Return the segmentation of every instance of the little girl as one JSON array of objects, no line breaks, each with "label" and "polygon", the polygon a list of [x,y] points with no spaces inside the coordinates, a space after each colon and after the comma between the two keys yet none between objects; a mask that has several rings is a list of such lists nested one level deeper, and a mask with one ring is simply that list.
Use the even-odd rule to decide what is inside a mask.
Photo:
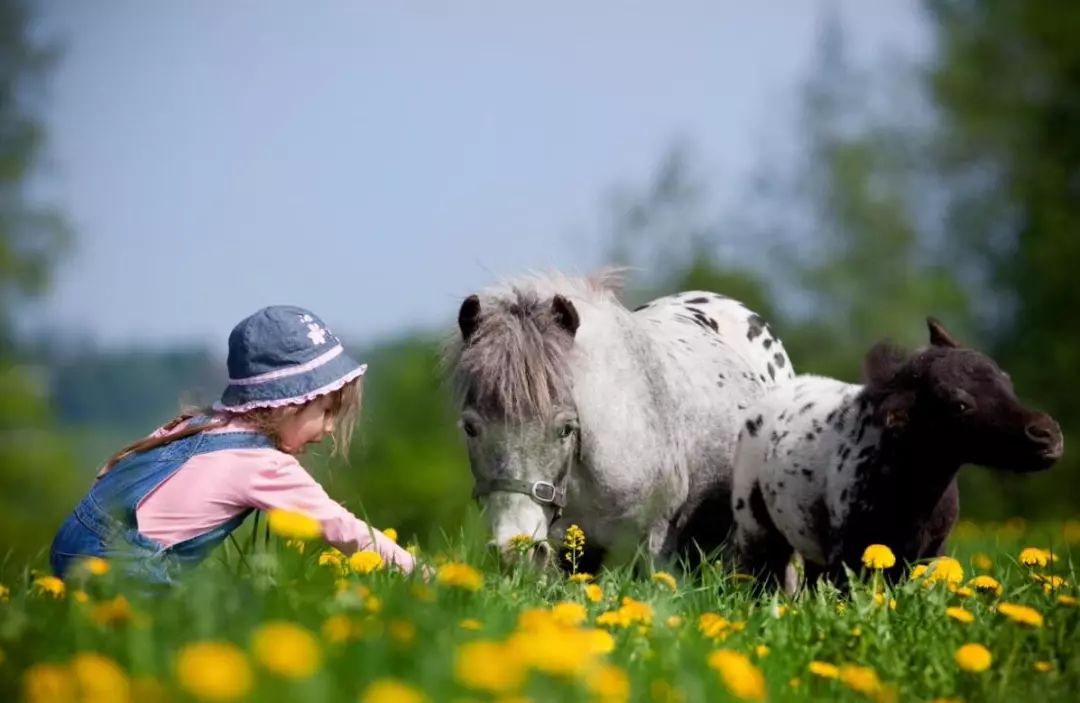
[{"label": "little girl", "polygon": [[118,452],[100,471],[93,486],[59,530],[51,546],[51,567],[61,577],[75,560],[91,555],[125,560],[129,568],[152,581],[169,583],[182,567],[199,563],[255,510],[284,509],[318,519],[325,539],[345,553],[366,549],[376,550],[386,562],[409,572],[414,566],[413,556],[331,499],[295,458],[308,445],[331,435],[335,452],[345,455],[361,401],[362,376],[367,368],[346,355],[340,342],[318,318],[306,309],[272,305],[241,321],[230,333],[228,359],[229,382],[220,400],[204,413],[181,416]]}]

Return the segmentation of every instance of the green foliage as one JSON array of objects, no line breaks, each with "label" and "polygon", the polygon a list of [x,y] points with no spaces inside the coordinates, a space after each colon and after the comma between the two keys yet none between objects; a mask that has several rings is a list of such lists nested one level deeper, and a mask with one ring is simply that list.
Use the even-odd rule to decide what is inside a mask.
[{"label": "green foliage", "polygon": [[[1074,40],[1080,30],[1080,6],[1071,2],[1007,0],[983,3],[936,0],[926,4],[937,31],[940,58],[929,71],[928,84],[942,117],[936,159],[947,180],[949,202],[946,216],[955,234],[955,256],[980,271],[986,299],[985,335],[1021,390],[1060,420],[1069,443],[1080,427],[1080,406],[1074,392],[1080,381],[1080,328],[1073,321],[1080,299],[1075,273],[1080,254],[1080,45]],[[1080,456],[1068,450],[1063,464],[1050,475],[1014,488],[1017,509],[1074,510],[1080,498]]]}]

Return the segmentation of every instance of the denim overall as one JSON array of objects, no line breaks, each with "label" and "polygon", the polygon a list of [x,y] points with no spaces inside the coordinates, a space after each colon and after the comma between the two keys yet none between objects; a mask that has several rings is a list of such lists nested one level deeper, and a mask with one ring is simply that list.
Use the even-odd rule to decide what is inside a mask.
[{"label": "denim overall", "polygon": [[[240,526],[253,509],[248,509],[210,531],[165,548],[138,531],[135,511],[143,500],[194,456],[219,450],[272,447],[272,441],[263,434],[244,432],[228,432],[214,434],[200,433],[142,452],[124,457],[98,480],[61,527],[52,543],[50,561],[54,573],[62,578],[73,560],[88,556],[106,557],[123,573],[154,583],[169,584],[184,568],[198,564],[235,529]],[[192,422],[206,423],[207,418],[198,418]]]}]

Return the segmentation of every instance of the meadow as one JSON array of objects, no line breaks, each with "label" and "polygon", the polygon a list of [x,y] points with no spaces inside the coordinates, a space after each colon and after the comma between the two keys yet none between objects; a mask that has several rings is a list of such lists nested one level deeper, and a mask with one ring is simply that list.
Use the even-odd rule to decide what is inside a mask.
[{"label": "meadow", "polygon": [[[914,566],[907,578],[890,588],[876,569],[888,563],[888,550],[870,548],[846,595],[826,585],[790,599],[779,593],[756,595],[747,578],[713,560],[689,572],[672,563],[662,572],[643,559],[592,575],[504,565],[485,548],[482,530],[466,530],[419,554],[429,566],[426,576],[403,576],[364,551],[348,558],[323,544],[300,516],[272,515],[273,531],[249,531],[171,589],[152,591],[123,577],[116,563],[90,559],[66,583],[10,562],[0,569],[0,698],[7,701],[348,701],[352,703],[409,703],[425,701],[648,701],[656,703],[740,700],[942,701],[1010,701],[1035,694],[1045,701],[1074,701],[1080,686],[1075,564],[1069,550],[1080,543],[1080,522],[1030,525],[1020,520],[984,525],[961,522],[950,543],[951,558]],[[570,572],[585,534],[561,546]]]}]

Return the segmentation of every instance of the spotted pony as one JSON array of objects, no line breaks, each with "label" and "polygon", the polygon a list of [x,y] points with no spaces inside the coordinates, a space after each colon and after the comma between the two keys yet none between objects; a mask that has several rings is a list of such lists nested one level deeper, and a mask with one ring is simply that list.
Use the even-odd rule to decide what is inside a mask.
[{"label": "spotted pony", "polygon": [[930,347],[909,355],[884,342],[870,349],[865,362],[866,386],[853,385],[829,378],[805,375],[774,389],[752,407],[740,433],[732,495],[735,524],[734,546],[742,565],[762,578],[794,588],[789,562],[794,551],[802,557],[809,583],[823,576],[842,586],[845,566],[857,570],[866,545],[887,544],[898,558],[888,577],[897,577],[905,562],[938,555],[958,516],[957,473],[962,464],[975,463],[1021,473],[1050,468],[1062,455],[1063,439],[1057,423],[1047,414],[1027,408],[1016,398],[1010,379],[988,356],[958,344],[937,320],[929,319]]},{"label": "spotted pony", "polygon": [[770,387],[794,374],[782,345],[762,318],[738,302],[714,293],[696,291],[660,298],[631,312],[617,298],[618,283],[607,274],[585,279],[556,273],[512,279],[463,300],[448,358],[461,409],[461,421],[474,477],[474,494],[484,503],[495,546],[506,551],[519,534],[537,541],[534,558],[547,559],[546,539],[558,540],[569,523],[583,527],[590,546],[603,549],[618,544],[644,544],[652,555],[667,555],[692,540],[706,549],[718,546],[729,530],[731,477],[738,430],[744,410]]}]

